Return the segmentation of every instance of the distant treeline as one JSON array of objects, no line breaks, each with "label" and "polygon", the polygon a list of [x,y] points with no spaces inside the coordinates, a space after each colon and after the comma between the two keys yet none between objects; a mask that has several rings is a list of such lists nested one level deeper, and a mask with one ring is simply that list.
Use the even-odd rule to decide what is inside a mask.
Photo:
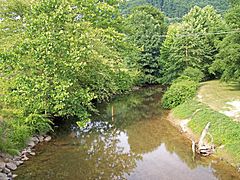
[{"label": "distant treeline", "polygon": [[190,9],[196,5],[197,6],[203,7],[207,5],[212,5],[219,13],[223,13],[228,9],[229,5],[228,1],[224,0],[131,0],[126,2],[123,8],[123,12],[125,13],[129,12],[132,8],[138,5],[149,4],[151,4],[156,7],[163,11],[165,14],[167,16],[171,18],[180,18],[184,15],[189,12]]}]

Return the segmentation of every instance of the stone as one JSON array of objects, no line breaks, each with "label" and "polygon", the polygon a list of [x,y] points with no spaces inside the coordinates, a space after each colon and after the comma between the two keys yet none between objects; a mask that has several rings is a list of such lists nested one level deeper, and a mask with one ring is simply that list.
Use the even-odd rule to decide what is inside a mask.
[{"label": "stone", "polygon": [[27,147],[29,148],[26,148],[26,152],[28,153],[32,152],[31,148]]},{"label": "stone", "polygon": [[29,147],[33,148],[35,145],[34,141],[29,141],[28,144]]},{"label": "stone", "polygon": [[4,162],[0,162],[0,169],[4,169],[5,167],[5,163]]},{"label": "stone", "polygon": [[15,164],[11,162],[9,163],[7,163],[6,166],[8,168],[11,170],[16,170],[17,168],[16,164]]},{"label": "stone", "polygon": [[12,162],[17,165],[15,166],[18,166],[24,163],[22,162],[24,161],[19,160],[17,161]]},{"label": "stone", "polygon": [[20,160],[19,162],[18,160],[19,165],[22,165],[23,163],[24,162]]},{"label": "stone", "polygon": [[21,158],[20,154],[19,156],[14,156],[13,161],[19,161]]},{"label": "stone", "polygon": [[43,142],[44,141],[44,137],[41,135],[38,137],[40,142]]},{"label": "stone", "polygon": [[12,178],[16,178],[18,175],[17,174],[13,174],[12,177]]},{"label": "stone", "polygon": [[9,170],[11,169],[9,169],[5,167],[2,172],[7,174],[8,173],[12,172]]},{"label": "stone", "polygon": [[36,154],[35,152],[30,152],[29,154],[33,156],[37,155]]},{"label": "stone", "polygon": [[6,175],[11,178],[12,178],[12,172],[11,172]]},{"label": "stone", "polygon": [[40,142],[38,141],[40,140],[36,137],[32,137],[31,140],[32,141],[36,143]]},{"label": "stone", "polygon": [[51,140],[51,136],[47,136],[44,140],[44,141],[49,142]]},{"label": "stone", "polygon": [[3,180],[8,180],[8,178],[6,174],[4,173],[0,173],[0,179]]},{"label": "stone", "polygon": [[24,155],[21,160],[23,161],[27,161],[29,158],[25,155]]}]

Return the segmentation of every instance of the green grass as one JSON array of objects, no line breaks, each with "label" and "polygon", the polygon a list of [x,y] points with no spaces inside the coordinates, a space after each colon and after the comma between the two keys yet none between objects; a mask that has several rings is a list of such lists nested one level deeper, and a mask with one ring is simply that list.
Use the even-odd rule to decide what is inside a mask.
[{"label": "green grass", "polygon": [[211,127],[209,132],[211,133],[214,139],[214,142],[216,146],[224,145],[224,151],[228,153],[232,158],[233,161],[238,162],[240,161],[240,123],[232,120],[232,119],[218,112],[213,110],[207,106],[194,100],[186,102],[184,104],[180,105],[173,109],[173,113],[175,117],[182,119],[188,118],[198,109],[202,109],[196,113],[192,118],[192,119],[189,124],[189,126],[195,134],[200,135],[201,132],[204,128],[208,122],[211,122]]},{"label": "green grass", "polygon": [[174,116],[175,116],[181,119],[186,119],[190,117],[191,117],[191,116],[197,109],[202,108],[203,105],[199,102],[198,102],[195,100],[191,100],[189,101],[188,101],[174,108],[173,111]]}]

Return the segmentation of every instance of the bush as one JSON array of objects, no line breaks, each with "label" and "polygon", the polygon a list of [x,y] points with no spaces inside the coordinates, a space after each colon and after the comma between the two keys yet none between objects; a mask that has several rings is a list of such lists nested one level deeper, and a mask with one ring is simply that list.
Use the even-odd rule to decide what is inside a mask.
[{"label": "bush", "polygon": [[189,67],[185,69],[180,77],[179,77],[180,79],[185,77],[189,77],[192,81],[199,82],[204,78],[204,74],[197,68],[195,68]]},{"label": "bush", "polygon": [[170,109],[175,107],[179,105],[192,98],[196,93],[198,85],[198,83],[190,80],[183,80],[172,84],[168,90],[167,90],[162,99],[162,106],[167,109]]}]

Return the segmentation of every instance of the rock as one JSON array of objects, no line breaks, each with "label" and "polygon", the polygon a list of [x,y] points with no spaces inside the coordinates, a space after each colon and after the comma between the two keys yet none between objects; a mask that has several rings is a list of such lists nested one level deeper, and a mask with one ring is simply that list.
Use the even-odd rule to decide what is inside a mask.
[{"label": "rock", "polygon": [[9,163],[7,163],[6,166],[8,168],[11,170],[16,170],[17,168],[16,164],[15,164],[11,162]]},{"label": "rock", "polygon": [[26,148],[26,152],[29,153],[33,152],[32,151],[31,148],[27,147],[29,148]]},{"label": "rock", "polygon": [[38,137],[40,142],[43,142],[44,141],[44,137],[41,135]]},{"label": "rock", "polygon": [[5,157],[4,160],[5,163],[10,162],[11,158]]},{"label": "rock", "polygon": [[12,178],[12,172],[11,172],[6,175],[10,178]]},{"label": "rock", "polygon": [[0,169],[4,169],[5,167],[5,163],[4,162],[0,162]]},{"label": "rock", "polygon": [[21,158],[20,154],[19,156],[14,156],[13,161],[19,161]]},{"label": "rock", "polygon": [[8,173],[12,172],[9,170],[11,169],[9,169],[5,167],[2,172],[7,174]]},{"label": "rock", "polygon": [[27,161],[29,158],[25,155],[24,155],[21,160],[23,161]]},{"label": "rock", "polygon": [[14,161],[14,165],[15,163],[17,167],[18,166],[24,163],[22,162],[24,161],[19,160],[18,161]]},{"label": "rock", "polygon": [[37,155],[36,154],[35,152],[30,152],[29,154],[33,156]]},{"label": "rock", "polygon": [[28,146],[32,148],[36,145],[35,144],[34,141],[29,141]]},{"label": "rock", "polygon": [[36,145],[39,141],[40,140],[36,137],[32,137],[31,140],[32,141],[36,143]]},{"label": "rock", "polygon": [[15,178],[19,175],[14,174],[13,173],[12,178]]},{"label": "rock", "polygon": [[51,136],[47,136],[44,140],[44,141],[49,142],[51,140]]},{"label": "rock", "polygon": [[0,179],[3,180],[8,180],[8,178],[6,174],[4,173],[0,173]]},{"label": "rock", "polygon": [[19,165],[22,165],[23,163],[24,162],[20,160],[18,161]]}]

